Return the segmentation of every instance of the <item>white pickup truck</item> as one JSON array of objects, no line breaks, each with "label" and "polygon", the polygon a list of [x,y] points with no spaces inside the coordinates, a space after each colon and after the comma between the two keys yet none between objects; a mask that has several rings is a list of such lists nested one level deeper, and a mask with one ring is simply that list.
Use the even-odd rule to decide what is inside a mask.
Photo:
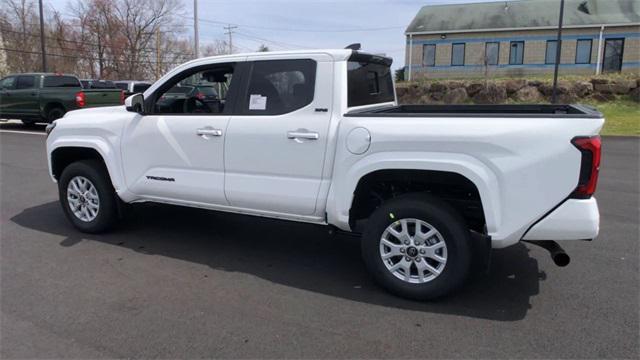
[{"label": "white pickup truck", "polygon": [[[71,111],[48,127],[47,150],[51,177],[57,182],[63,210],[73,225],[83,232],[104,232],[117,221],[123,203],[152,202],[166,203],[325,225],[362,236],[362,257],[375,280],[393,293],[416,299],[431,299],[448,293],[463,283],[476,257],[486,258],[490,248],[505,248],[526,239],[550,249],[558,264],[565,265],[569,259],[554,240],[592,240],[599,234],[599,213],[594,193],[598,176],[601,149],[599,132],[605,121],[600,113],[582,105],[558,105],[450,106],[434,105],[398,106],[388,58],[346,49],[230,55],[197,59],[173,69],[143,93],[128,97],[124,106]],[[206,89],[216,96],[203,96],[199,89]]]}]

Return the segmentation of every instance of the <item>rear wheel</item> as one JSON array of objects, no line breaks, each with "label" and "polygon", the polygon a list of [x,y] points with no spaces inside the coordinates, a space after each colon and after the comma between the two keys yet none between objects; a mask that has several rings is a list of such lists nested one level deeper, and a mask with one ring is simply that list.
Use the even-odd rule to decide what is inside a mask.
[{"label": "rear wheel", "polygon": [[47,121],[49,122],[53,122],[53,121],[63,117],[65,113],[64,109],[58,106],[54,106],[48,110],[46,115],[47,117]]},{"label": "rear wheel", "polygon": [[107,172],[99,161],[92,160],[74,162],[66,167],[63,171],[59,181],[59,193],[60,201],[66,216],[76,228],[83,232],[94,233],[106,231],[114,225],[117,219],[117,199]]},{"label": "rear wheel", "polygon": [[393,293],[404,297],[421,300],[433,299],[447,294],[462,285],[468,274],[471,260],[470,239],[469,231],[463,219],[447,204],[435,198],[420,194],[409,194],[388,201],[376,210],[369,219],[362,241],[362,252],[364,261],[376,281],[382,286]]}]

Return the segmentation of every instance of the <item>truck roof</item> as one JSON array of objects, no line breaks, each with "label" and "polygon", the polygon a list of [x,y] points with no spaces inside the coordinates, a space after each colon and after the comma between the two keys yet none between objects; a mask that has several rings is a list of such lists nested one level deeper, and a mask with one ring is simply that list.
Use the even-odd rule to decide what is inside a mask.
[{"label": "truck roof", "polygon": [[30,72],[28,73],[17,73],[6,75],[9,76],[21,76],[19,75],[28,76],[70,76],[78,78],[77,77],[77,76],[73,74],[59,73],[52,73],[34,72]]},{"label": "truck roof", "polygon": [[372,56],[382,58],[390,59],[383,55],[370,54],[365,52],[352,50],[353,49],[304,49],[300,50],[276,51],[263,52],[241,53],[226,55],[218,55],[200,58],[189,61],[188,63],[210,59],[236,58],[239,56],[263,56],[267,57],[287,55],[293,56],[300,55],[322,54],[326,54],[332,57],[336,61],[345,61],[350,58],[354,54],[358,54],[366,56]]}]

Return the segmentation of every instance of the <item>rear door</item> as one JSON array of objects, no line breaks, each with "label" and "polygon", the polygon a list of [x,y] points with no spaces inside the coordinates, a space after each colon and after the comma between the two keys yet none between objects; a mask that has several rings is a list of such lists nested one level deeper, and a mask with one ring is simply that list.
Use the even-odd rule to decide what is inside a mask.
[{"label": "rear door", "polygon": [[332,108],[333,64],[331,56],[321,54],[302,59],[285,59],[261,60],[258,56],[251,64],[250,74],[239,99],[238,108],[239,115],[232,116],[228,127],[225,148],[225,193],[230,204],[236,207],[298,215],[313,215],[316,211],[316,202],[321,184]]},{"label": "rear door", "polygon": [[13,108],[13,112],[21,116],[36,117],[40,114],[39,103],[39,84],[37,84],[37,80],[41,77],[32,75],[21,75],[17,77],[15,89],[12,94],[14,103]]}]

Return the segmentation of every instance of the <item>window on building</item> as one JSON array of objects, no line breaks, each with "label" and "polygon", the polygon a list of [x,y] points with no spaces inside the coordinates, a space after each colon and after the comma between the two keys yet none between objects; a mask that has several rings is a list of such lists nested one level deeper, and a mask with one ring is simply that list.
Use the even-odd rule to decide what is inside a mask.
[{"label": "window on building", "polygon": [[576,53],[575,64],[587,64],[591,63],[592,39],[577,39]]},{"label": "window on building", "polygon": [[555,40],[548,40],[546,44],[545,64],[555,64],[557,45],[557,41]]},{"label": "window on building", "polygon": [[435,66],[436,46],[435,44],[428,44],[423,46],[423,65],[431,67],[431,66]]},{"label": "window on building", "polygon": [[519,65],[523,64],[524,52],[524,48],[525,44],[524,41],[512,41],[510,44],[510,49],[509,64],[514,65]]},{"label": "window on building", "polygon": [[451,66],[460,66],[464,65],[465,51],[465,44],[463,43],[455,43],[452,46]]},{"label": "window on building", "polygon": [[486,65],[498,65],[499,61],[499,43],[497,42],[487,42],[485,48],[485,61]]}]

